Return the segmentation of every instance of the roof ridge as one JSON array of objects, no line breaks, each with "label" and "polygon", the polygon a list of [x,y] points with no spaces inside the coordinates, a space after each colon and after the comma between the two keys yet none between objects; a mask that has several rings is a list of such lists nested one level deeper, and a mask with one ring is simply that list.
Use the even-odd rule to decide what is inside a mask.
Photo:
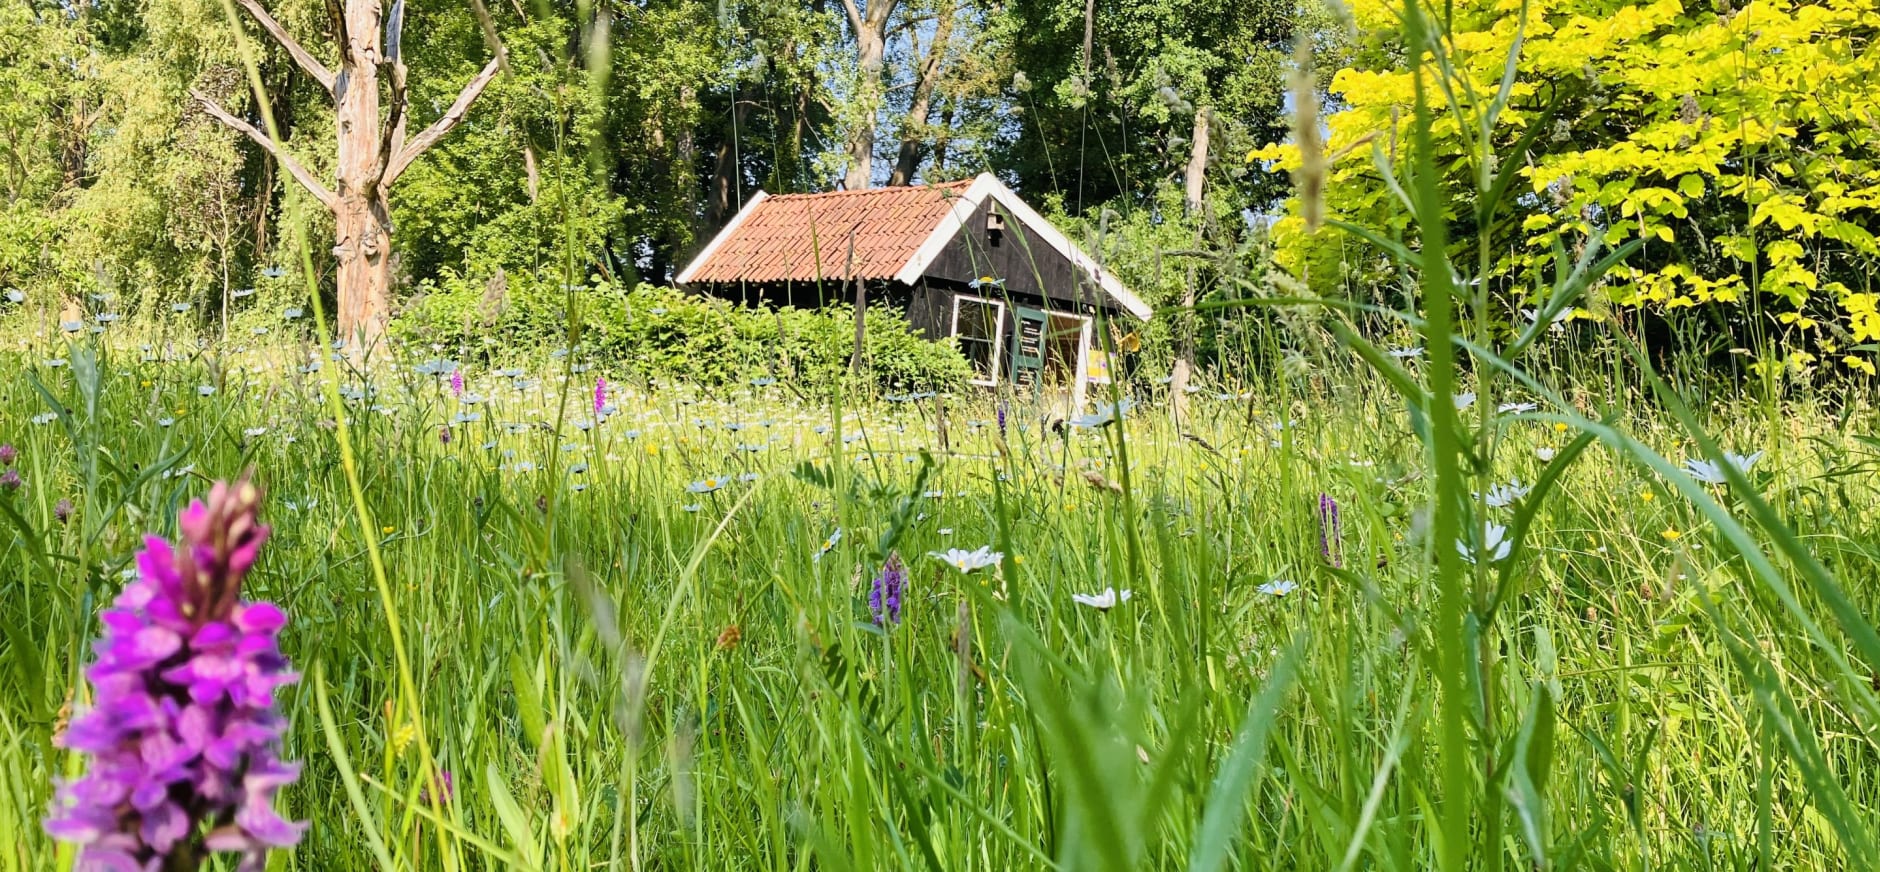
[{"label": "roof ridge", "polygon": [[964,189],[971,186],[973,179],[961,179],[952,181],[914,185],[889,186],[850,190],[839,190],[820,192],[804,192],[768,195],[770,200],[800,200],[816,198],[858,197],[870,195],[899,195],[938,190]]}]

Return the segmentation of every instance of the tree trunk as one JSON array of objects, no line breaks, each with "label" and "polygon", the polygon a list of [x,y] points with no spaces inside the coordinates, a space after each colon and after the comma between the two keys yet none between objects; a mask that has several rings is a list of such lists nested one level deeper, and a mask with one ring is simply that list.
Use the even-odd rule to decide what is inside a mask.
[{"label": "tree trunk", "polygon": [[810,130],[810,118],[812,90],[810,84],[805,83],[797,88],[791,128],[789,157],[793,167],[792,190],[801,180],[800,168],[803,151],[803,143]]},{"label": "tree trunk", "polygon": [[[735,143],[731,137],[726,137],[717,148],[712,180],[710,184],[705,219],[706,231],[714,232],[728,222],[741,205],[738,201],[738,182],[740,170]],[[749,104],[733,99],[733,131],[741,129],[748,113]]]},{"label": "tree trunk", "polygon": [[[1195,342],[1193,321],[1198,278],[1191,269],[1185,285],[1181,314],[1179,352],[1171,375],[1170,390],[1171,412],[1178,428],[1185,422],[1187,389],[1194,365]],[[1208,159],[1211,111],[1209,107],[1201,107],[1196,111],[1191,153],[1185,172],[1185,200],[1191,220],[1196,222],[1198,237],[1204,216],[1204,185]]]},{"label": "tree trunk", "polygon": [[949,46],[953,25],[954,11],[952,2],[941,2],[936,9],[937,18],[932,40],[918,70],[914,94],[905,120],[896,164],[888,182],[889,186],[901,186],[910,184],[919,167],[923,142],[922,131],[927,125],[933,92],[941,71],[941,65]]},{"label": "tree trunk", "polygon": [[858,63],[862,85],[857,95],[864,116],[858,123],[850,138],[850,159],[844,185],[847,190],[859,190],[869,188],[872,178],[872,159],[876,136],[876,106],[879,78],[882,66],[885,40],[872,32],[864,30],[858,34]]},{"label": "tree trunk", "polygon": [[[405,0],[394,0],[388,16],[380,0],[345,0],[343,11],[331,0],[340,59],[337,75],[300,45],[256,0],[236,0],[293,60],[335,99],[336,148],[336,190],[330,190],[268,133],[229,113],[206,95],[191,93],[209,114],[265,149],[284,170],[333,213],[337,230],[333,252],[337,260],[338,334],[356,351],[369,348],[381,338],[390,314],[392,224],[390,219],[389,190],[410,163],[462,122],[469,108],[502,67],[504,51],[497,45],[497,55],[465,86],[441,117],[407,143],[406,138],[408,91],[401,47]],[[389,94],[381,117],[381,85]]]},{"label": "tree trunk", "polygon": [[933,149],[933,165],[936,172],[943,172],[947,169],[948,151],[952,123],[955,116],[955,108],[952,101],[945,101],[941,114],[939,129],[936,133]]},{"label": "tree trunk", "polygon": [[337,325],[340,338],[365,350],[380,338],[389,313],[391,223],[380,185],[384,166],[381,137],[379,64],[382,8],[378,0],[351,0],[345,8],[346,30],[336,107],[337,145],[337,204],[334,208],[339,299]]},{"label": "tree trunk", "polygon": [[264,161],[261,170],[261,182],[255,189],[254,255],[257,260],[266,257],[270,239],[268,218],[273,202],[274,169],[272,163]]},{"label": "tree trunk", "polygon": [[335,212],[337,275],[339,294],[337,323],[340,337],[361,350],[367,350],[381,338],[388,321],[391,285],[390,228],[388,205],[382,197],[375,202],[363,197],[342,197]]},{"label": "tree trunk", "polygon": [[843,0],[857,42],[858,82],[857,99],[861,116],[849,140],[849,163],[844,183],[847,190],[860,190],[868,188],[872,181],[872,159],[876,136],[877,113],[888,23],[898,0],[871,0],[865,13],[855,5],[855,0]]},{"label": "tree trunk", "polygon": [[[685,120],[676,124],[677,130],[674,137],[672,173],[674,183],[682,190],[690,190],[696,183],[697,161],[698,153],[696,137],[696,90],[690,86],[680,88],[680,110],[686,113]],[[660,138],[664,137],[664,124],[662,119],[659,132]],[[656,149],[664,143],[655,143]]]},{"label": "tree trunk", "polygon": [[1202,106],[1196,112],[1191,147],[1191,154],[1185,170],[1185,194],[1186,204],[1191,217],[1199,219],[1202,212],[1205,177],[1208,161],[1211,113],[1211,107]]}]

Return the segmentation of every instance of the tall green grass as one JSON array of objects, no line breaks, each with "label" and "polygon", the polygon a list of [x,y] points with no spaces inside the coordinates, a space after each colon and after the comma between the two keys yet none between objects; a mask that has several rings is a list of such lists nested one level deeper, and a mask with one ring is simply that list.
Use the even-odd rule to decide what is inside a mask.
[{"label": "tall green grass", "polygon": [[[188,352],[114,333],[77,342],[40,336],[0,356],[0,440],[19,446],[23,488],[0,497],[0,868],[47,869],[63,861],[37,828],[54,779],[79,765],[51,742],[81,698],[85,643],[143,531],[170,534],[176,512],[211,480],[254,466],[276,532],[251,584],[294,616],[283,643],[306,677],[286,695],[290,752],[308,765],[285,801],[312,828],[275,868],[526,869],[1841,868],[1872,858],[1876,778],[1876,456],[1871,397],[1746,389],[1690,404],[1609,321],[1576,321],[1561,339],[1545,326],[1628,252],[1595,251],[1553,281],[1539,320],[1512,340],[1490,330],[1491,299],[1453,252],[1491,264],[1487,240],[1451,240],[1426,131],[1442,115],[1487,132],[1507,94],[1471,95],[1444,66],[1440,30],[1412,3],[1403,24],[1422,78],[1404,166],[1392,167],[1416,235],[1373,240],[1419,279],[1417,311],[1395,312],[1251,293],[1249,305],[1317,308],[1334,345],[1248,350],[1289,366],[1210,385],[1177,428],[1154,390],[1120,424],[1078,429],[1015,397],[789,400],[774,386],[711,394],[590,369],[577,350],[513,377],[470,368],[471,403],[451,396],[436,367],[382,348],[370,364],[311,347]],[[912,568],[903,623],[874,625],[866,587],[890,552]],[[1705,485],[1680,466],[1724,451],[1768,451],[1754,468]],[[1490,214],[1511,178],[1481,136],[1479,208]],[[985,545],[1005,558],[968,576],[925,554]],[[1569,368],[1568,342],[1608,346],[1607,371]],[[598,374],[614,380],[617,412],[599,421],[587,401]],[[1132,596],[1106,612],[1071,600],[1110,587]],[[1532,490],[1499,508],[1482,494],[1515,478]],[[1424,356],[1392,357],[1375,338],[1378,323]],[[1489,560],[1488,523],[1506,527],[1507,556]],[[571,314],[580,304],[572,239],[565,266]],[[1340,506],[1336,529],[1321,521],[1324,498]]]},{"label": "tall green grass", "polygon": [[[111,595],[141,530],[169,533],[175,511],[213,477],[256,466],[276,534],[252,584],[295,616],[284,643],[308,676],[287,698],[291,751],[309,766],[287,803],[314,826],[286,868],[1259,868],[1424,868],[1456,855],[1466,864],[1826,868],[1847,863],[1876,802],[1867,668],[1817,571],[1854,582],[1873,576],[1873,446],[1809,400],[1785,401],[1777,421],[1727,405],[1691,413],[1721,445],[1774,449],[1730,492],[1636,460],[1697,453],[1686,426],[1642,394],[1612,404],[1590,445],[1553,425],[1572,414],[1489,415],[1499,441],[1491,479],[1539,484],[1554,450],[1554,486],[1512,509],[1487,509],[1463,493],[1456,511],[1526,528],[1509,560],[1468,566],[1460,633],[1442,636],[1443,591],[1430,558],[1457,549],[1432,531],[1428,452],[1391,384],[1335,358],[1285,392],[1199,394],[1181,434],[1153,402],[1106,430],[1055,432],[1018,404],[1001,439],[990,407],[949,403],[943,453],[934,403],[858,404],[840,420],[758,388],[718,397],[625,387],[615,415],[587,430],[592,372],[514,379],[471,373],[483,403],[460,406],[436,376],[395,369],[341,379],[346,407],[417,700],[401,709],[399,671],[327,412],[310,379],[252,354],[209,359],[146,363],[110,346],[47,347],[5,361],[14,385],[0,404],[27,485],[6,497],[3,698],[7,863],[43,869],[53,855],[34,824],[66,759],[51,750],[98,601]],[[887,538],[913,569],[904,624],[873,626],[865,596]],[[1010,558],[984,575],[962,576],[925,552],[991,544]],[[426,782],[415,719],[456,791],[439,809],[415,801]],[[1449,684],[1462,686],[1462,784],[1444,768]],[[1319,494],[1340,502],[1342,569],[1320,553]],[[1134,595],[1106,613],[1070,601],[1113,585]],[[1842,592],[1856,613],[1873,610],[1871,587],[1850,582]],[[710,474],[735,480],[710,495],[685,490]],[[1300,584],[1285,597],[1258,590],[1277,577]],[[1796,536],[1820,569],[1784,556]],[[1466,805],[1455,848],[1444,813]],[[64,525],[53,516],[60,497],[79,505]],[[842,540],[820,560],[812,556],[839,525]],[[52,399],[66,416],[35,425]],[[1114,490],[1128,476],[1136,510]]]}]

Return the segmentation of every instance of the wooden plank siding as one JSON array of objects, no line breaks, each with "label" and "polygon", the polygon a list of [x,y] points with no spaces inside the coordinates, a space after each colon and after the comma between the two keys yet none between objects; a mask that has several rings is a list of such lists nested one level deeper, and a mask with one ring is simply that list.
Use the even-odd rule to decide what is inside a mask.
[{"label": "wooden plank siding", "polygon": [[[1094,313],[1093,289],[1080,278],[1074,264],[1053,248],[1026,233],[1024,225],[1006,213],[989,197],[975,212],[924,273],[930,281],[945,280],[965,292],[992,298],[1002,296],[999,288],[983,288],[976,292],[964,290],[977,278],[988,277],[1004,280],[1003,292],[1024,305],[1083,314]],[[987,215],[995,209],[1004,218],[1004,230],[994,233],[987,230]],[[1054,305],[1043,305],[1047,299]]]},{"label": "wooden plank siding", "polygon": [[[978,383],[1053,384],[1071,408],[1082,404],[1094,322],[1099,310],[1148,319],[1150,308],[990,174],[982,174],[969,184],[754,198],[679,275],[681,287],[750,305],[813,309],[856,299],[855,275],[864,283],[868,306],[898,309],[918,335],[937,342],[954,336],[956,315],[964,296],[997,303],[996,354],[982,343],[967,343],[969,359],[994,365]],[[978,325],[990,314],[975,308],[971,313]],[[836,244],[814,245],[819,238]]]}]

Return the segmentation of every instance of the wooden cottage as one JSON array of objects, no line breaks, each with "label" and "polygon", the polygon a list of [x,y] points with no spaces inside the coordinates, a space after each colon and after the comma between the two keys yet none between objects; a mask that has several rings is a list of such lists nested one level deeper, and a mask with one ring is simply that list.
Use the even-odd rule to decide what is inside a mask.
[{"label": "wooden cottage", "polygon": [[758,192],[676,278],[682,287],[754,304],[812,307],[838,301],[887,302],[904,310],[913,326],[931,339],[953,336],[975,369],[977,385],[1009,384],[1019,391],[1059,390],[1076,406],[1082,406],[1087,384],[1106,379],[1109,370],[1094,331],[1094,315],[1147,320],[1152,310],[993,175],[983,174],[974,179],[933,185],[773,196]]}]

